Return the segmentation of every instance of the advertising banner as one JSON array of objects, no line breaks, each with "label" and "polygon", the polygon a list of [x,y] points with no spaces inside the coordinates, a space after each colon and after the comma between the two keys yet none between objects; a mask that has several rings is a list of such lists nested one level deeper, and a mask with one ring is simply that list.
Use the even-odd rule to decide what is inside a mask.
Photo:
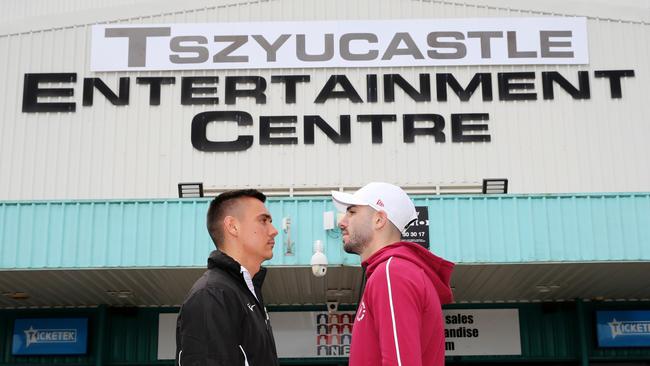
[{"label": "advertising banner", "polygon": [[40,319],[16,319],[14,325],[12,348],[12,355],[62,355],[85,354],[87,350],[88,318],[42,318]]},{"label": "advertising banner", "polygon": [[597,327],[598,343],[599,347],[650,347],[650,311],[597,311]]}]

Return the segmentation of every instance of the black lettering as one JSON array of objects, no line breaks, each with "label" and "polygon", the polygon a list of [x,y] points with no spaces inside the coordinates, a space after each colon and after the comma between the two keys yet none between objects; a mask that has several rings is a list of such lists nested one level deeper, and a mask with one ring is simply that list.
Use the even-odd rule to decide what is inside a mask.
[{"label": "black lettering", "polygon": [[396,122],[396,115],[357,115],[357,122],[371,122],[372,143],[382,143],[383,141],[382,123],[385,121],[388,122]]},{"label": "black lettering", "polygon": [[426,102],[431,100],[430,83],[430,79],[429,74],[419,74],[420,90],[419,92],[400,75],[398,74],[386,74],[384,77],[384,102],[393,102],[395,98],[395,90],[394,86],[397,85],[412,99],[417,102]]},{"label": "black lettering", "polygon": [[623,77],[634,77],[635,75],[634,70],[600,70],[595,72],[595,77],[598,78],[605,77],[609,79],[610,85],[610,94],[612,99],[618,99],[622,98],[621,79]]},{"label": "black lettering", "polygon": [[181,80],[181,105],[211,105],[218,104],[219,101],[218,97],[194,97],[193,94],[213,94],[217,92],[217,87],[194,87],[194,84],[214,84],[218,83],[218,77],[183,77]]},{"label": "black lettering", "polygon": [[367,102],[370,103],[376,103],[378,98],[377,97],[378,86],[377,85],[377,75],[375,74],[369,74],[366,76],[367,92]]},{"label": "black lettering", "polygon": [[[331,75],[326,84],[322,89],[316,99],[314,103],[323,103],[331,98],[345,98],[354,103],[361,103],[363,102],[361,98],[346,76],[344,75]],[[342,91],[334,91],[337,85],[341,85],[343,89]]]},{"label": "black lettering", "polygon": [[119,90],[117,95],[99,78],[84,78],[83,95],[83,106],[93,106],[94,93],[93,92],[95,88],[108,99],[111,104],[116,105],[128,105],[129,101],[129,77],[120,77],[119,82]]},{"label": "black lettering", "polygon": [[437,100],[441,102],[447,102],[447,85],[451,87],[451,88],[461,101],[468,101],[477,89],[480,84],[483,101],[492,101],[493,97],[492,92],[492,82],[490,73],[476,73],[473,77],[466,88],[462,88],[462,87],[451,73],[441,73],[436,75]]},{"label": "black lettering", "polygon": [[[443,130],[445,126],[445,120],[441,115],[435,114],[405,114],[403,117],[403,127],[404,143],[414,143],[416,135],[430,135],[434,136],[434,142],[445,142],[446,139]],[[420,122],[423,121],[433,122],[433,127],[415,127],[415,122]]]},{"label": "black lettering", "polygon": [[537,98],[536,93],[513,93],[514,90],[529,90],[534,89],[534,83],[512,83],[511,80],[522,79],[534,79],[535,75],[534,72],[515,72],[511,73],[498,73],[499,95],[499,99],[507,101],[520,100],[536,100]]},{"label": "black lettering", "polygon": [[76,82],[77,77],[76,73],[26,73],[24,77],[24,82],[22,111],[27,113],[42,112],[75,112],[77,105],[73,102],[39,102],[37,97],[70,97],[74,95],[74,89],[70,88],[39,88],[39,83],[67,83]]},{"label": "black lettering", "polygon": [[341,133],[337,133],[327,122],[317,115],[308,115],[304,117],[304,144],[314,144],[314,126],[316,125],[320,130],[326,134],[329,139],[338,144],[346,144],[351,142],[351,132],[350,115],[341,115],[339,123]]},{"label": "black lettering", "polygon": [[273,137],[270,135],[275,133],[282,134],[288,134],[286,133],[294,134],[296,131],[296,126],[271,127],[272,124],[287,123],[291,123],[295,124],[297,121],[297,116],[260,116],[260,145],[286,145],[297,144],[298,141],[296,137]]},{"label": "black lettering", "polygon": [[445,328],[444,332],[446,338],[477,338],[479,335],[479,330],[475,328],[468,328],[463,326],[458,328],[448,328],[450,329]]},{"label": "black lettering", "polygon": [[553,84],[554,82],[561,86],[563,89],[571,95],[573,99],[590,99],[590,89],[588,71],[578,71],[579,89],[576,88],[558,72],[552,71],[550,72],[542,72],[543,97],[545,100],[554,99],[554,93]]},{"label": "black lettering", "polygon": [[136,77],[136,84],[148,84],[150,87],[150,92],[149,105],[160,105],[161,85],[166,85],[175,84],[175,77]]},{"label": "black lettering", "polygon": [[248,126],[253,125],[253,120],[250,114],[242,111],[210,111],[200,113],[195,116],[192,121],[191,134],[192,145],[198,150],[208,152],[221,152],[242,151],[251,147],[253,143],[253,136],[247,135],[240,135],[235,141],[212,141],[208,140],[206,130],[209,123],[214,122],[235,122],[240,126]]},{"label": "black lettering", "polygon": [[310,82],[310,75],[276,75],[271,77],[271,83],[284,83],[285,87],[285,104],[294,104],[296,101],[296,84],[299,82]]},{"label": "black lettering", "polygon": [[470,114],[451,114],[452,126],[452,142],[490,142],[492,137],[488,134],[481,135],[479,134],[465,134],[465,132],[472,131],[488,131],[488,124],[464,124],[465,121],[485,121],[489,120],[489,115],[485,113],[472,113]]},{"label": "black lettering", "polygon": [[[256,104],[266,104],[266,95],[264,94],[267,85],[266,81],[263,77],[255,76],[228,76],[225,81],[225,104],[230,105],[235,104],[237,97],[251,97],[255,98]],[[237,83],[246,83],[254,85],[253,89],[237,89]]]}]

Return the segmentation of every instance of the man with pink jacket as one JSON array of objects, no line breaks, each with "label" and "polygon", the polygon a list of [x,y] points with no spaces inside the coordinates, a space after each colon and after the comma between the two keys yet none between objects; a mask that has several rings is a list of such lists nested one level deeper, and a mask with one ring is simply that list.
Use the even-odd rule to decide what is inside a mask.
[{"label": "man with pink jacket", "polygon": [[449,283],[454,264],[436,256],[418,244],[401,241],[401,235],[417,217],[414,204],[402,189],[392,184],[375,182],[368,184],[352,194],[332,191],[333,201],[338,210],[346,214],[338,225],[342,231],[345,252],[359,254],[366,272],[367,283],[354,321],[349,366],[375,366],[382,365],[423,366],[444,365],[445,340],[444,335],[444,324],[441,305],[452,302],[452,295]]}]

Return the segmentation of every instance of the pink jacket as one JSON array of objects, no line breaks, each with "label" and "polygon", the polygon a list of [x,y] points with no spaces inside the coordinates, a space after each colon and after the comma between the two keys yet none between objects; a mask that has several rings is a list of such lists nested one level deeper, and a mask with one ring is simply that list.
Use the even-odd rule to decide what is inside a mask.
[{"label": "pink jacket", "polygon": [[408,242],[398,242],[382,248],[361,264],[366,268],[367,283],[354,322],[349,366],[369,366],[390,365],[413,366],[444,366],[444,352],[445,348],[444,325],[441,305],[452,302],[452,294],[449,283],[454,264],[436,256],[420,245]]}]

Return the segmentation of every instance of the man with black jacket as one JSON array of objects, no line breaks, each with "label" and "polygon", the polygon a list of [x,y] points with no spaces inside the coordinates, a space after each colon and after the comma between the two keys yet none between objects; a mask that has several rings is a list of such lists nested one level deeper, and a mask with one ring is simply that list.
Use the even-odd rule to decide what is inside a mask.
[{"label": "man with black jacket", "polygon": [[266,272],[260,263],[273,257],[274,238],[278,233],[272,222],[271,216],[264,204],[266,196],[257,190],[236,190],[222,193],[211,202],[207,215],[207,229],[217,249],[209,255],[208,270],[194,284],[183,304],[177,320],[176,339],[176,366],[205,366],[271,366],[278,365],[276,349],[268,314],[263,302],[261,288]]}]

